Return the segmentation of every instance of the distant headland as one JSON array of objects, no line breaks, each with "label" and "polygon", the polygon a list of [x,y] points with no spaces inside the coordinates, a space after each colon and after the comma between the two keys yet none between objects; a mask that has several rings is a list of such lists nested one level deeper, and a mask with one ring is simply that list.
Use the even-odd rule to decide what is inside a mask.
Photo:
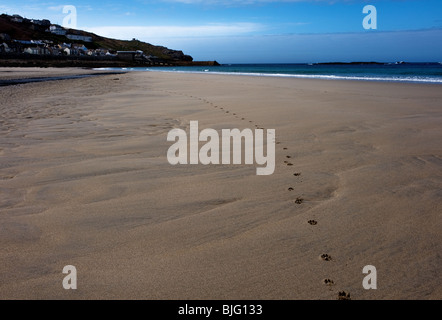
[{"label": "distant headland", "polygon": [[130,40],[120,40],[103,37],[89,32],[73,29],[67,29],[48,20],[27,19],[17,15],[1,14],[0,19],[0,67],[128,67],[159,66],[213,66],[220,65],[215,61],[193,61],[192,57],[180,51],[154,45],[134,39]]},{"label": "distant headland", "polygon": [[366,62],[360,61],[362,62],[327,62],[315,63],[312,65],[385,65],[385,63],[381,62]]}]

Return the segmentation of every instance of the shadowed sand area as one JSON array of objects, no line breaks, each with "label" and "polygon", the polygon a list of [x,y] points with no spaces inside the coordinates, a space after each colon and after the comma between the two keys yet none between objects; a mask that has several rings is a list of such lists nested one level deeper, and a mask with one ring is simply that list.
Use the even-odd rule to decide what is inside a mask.
[{"label": "shadowed sand area", "polygon": [[[442,299],[441,255],[442,247],[442,91],[440,85],[381,83],[140,72],[126,74],[0,87],[0,299],[338,299],[342,291],[351,294],[351,299]],[[200,128],[253,128],[276,129],[276,169],[272,176],[256,176],[256,165],[169,165],[165,154],[172,143],[166,141],[168,131],[174,128],[188,129],[190,120],[198,120]],[[78,272],[78,290],[63,290],[64,265],[75,265]],[[364,290],[362,268],[367,265],[376,266],[378,274],[377,290]]]}]

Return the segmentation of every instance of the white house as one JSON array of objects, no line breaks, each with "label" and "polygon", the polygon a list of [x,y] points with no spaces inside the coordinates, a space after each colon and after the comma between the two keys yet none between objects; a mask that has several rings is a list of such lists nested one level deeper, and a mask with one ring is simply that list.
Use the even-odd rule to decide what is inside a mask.
[{"label": "white house", "polygon": [[29,47],[25,49],[24,50],[23,52],[25,53],[32,54],[39,54],[40,52],[39,48],[37,47]]},{"label": "white house", "polygon": [[68,37],[66,38],[73,40],[83,41],[88,42],[92,42],[92,37],[88,36],[77,35],[69,34],[65,36]]},{"label": "white house", "polygon": [[66,35],[67,31],[63,28],[57,25],[52,25],[49,27],[49,31],[54,34],[59,35],[64,35],[62,36]]},{"label": "white house", "polygon": [[6,53],[10,52],[10,48],[9,47],[6,43],[2,43],[1,45],[0,43],[0,53],[4,53],[2,52]]},{"label": "white house", "polygon": [[23,22],[23,17],[19,16],[21,15],[14,14],[12,17],[11,21],[21,23]]}]

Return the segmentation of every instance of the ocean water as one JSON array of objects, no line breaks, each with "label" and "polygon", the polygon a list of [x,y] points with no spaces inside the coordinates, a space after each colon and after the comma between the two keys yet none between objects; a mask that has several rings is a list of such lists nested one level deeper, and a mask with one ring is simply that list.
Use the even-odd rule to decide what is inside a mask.
[{"label": "ocean water", "polygon": [[437,62],[433,63],[404,63],[369,64],[226,64],[219,66],[167,67],[131,68],[103,68],[99,69],[136,71],[167,72],[196,73],[205,73],[235,75],[278,77],[307,78],[325,79],[371,81],[434,83],[442,84],[442,63]]}]

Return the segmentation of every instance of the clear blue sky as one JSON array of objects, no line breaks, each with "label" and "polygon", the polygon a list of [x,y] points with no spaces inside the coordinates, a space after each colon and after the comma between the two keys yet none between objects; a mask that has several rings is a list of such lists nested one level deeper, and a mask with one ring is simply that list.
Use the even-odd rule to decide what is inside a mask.
[{"label": "clear blue sky", "polygon": [[[82,0],[63,1],[8,0],[0,2],[0,13],[16,14],[31,18],[48,18],[54,23],[62,24],[65,16],[62,11],[63,5],[74,5],[77,9],[77,27],[105,36],[121,39],[135,38],[151,43],[181,50],[193,56],[195,60],[217,60],[222,63],[284,63],[336,61],[442,61],[442,0],[377,0],[372,1],[354,0],[165,0],[86,1]],[[364,30],[362,23],[365,16],[362,11],[363,7],[369,4],[377,8],[377,30]]]}]

